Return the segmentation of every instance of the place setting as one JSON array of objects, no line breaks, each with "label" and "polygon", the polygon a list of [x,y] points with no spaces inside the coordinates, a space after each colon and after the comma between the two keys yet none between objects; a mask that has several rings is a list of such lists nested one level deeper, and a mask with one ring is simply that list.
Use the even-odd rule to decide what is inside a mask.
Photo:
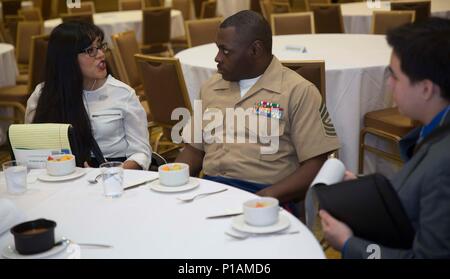
[{"label": "place setting", "polygon": [[86,174],[86,169],[78,167],[76,167],[76,163],[75,156],[71,154],[62,154],[60,155],[54,155],[48,156],[46,164],[46,171],[43,173],[37,176],[37,179],[46,182],[59,182],[77,179],[78,178]]},{"label": "place setting", "polygon": [[152,181],[149,185],[150,189],[157,192],[170,193],[183,192],[191,190],[197,188],[200,184],[199,180],[190,176],[189,171],[189,165],[182,163],[172,163],[168,164],[164,164],[158,168],[159,179]]},{"label": "place setting", "polygon": [[242,214],[241,212],[206,217],[207,219],[224,218],[222,217],[234,216],[231,220],[231,226],[230,230],[225,231],[225,234],[236,239],[246,239],[251,236],[270,236],[294,234],[300,233],[298,230],[287,230],[290,226],[290,221],[288,215],[282,210],[280,210],[279,203],[277,199],[269,197],[263,197],[249,200],[245,202],[244,201]]},{"label": "place setting", "polygon": [[61,237],[55,242],[55,228],[57,225],[55,221],[44,219],[42,218],[18,224],[11,228],[10,231],[14,238],[14,242],[2,248],[1,253],[1,257],[8,259],[47,259],[51,258],[56,259],[71,259],[81,258],[81,247],[93,249],[110,249],[114,247],[112,245],[100,243],[77,243],[65,237]]}]

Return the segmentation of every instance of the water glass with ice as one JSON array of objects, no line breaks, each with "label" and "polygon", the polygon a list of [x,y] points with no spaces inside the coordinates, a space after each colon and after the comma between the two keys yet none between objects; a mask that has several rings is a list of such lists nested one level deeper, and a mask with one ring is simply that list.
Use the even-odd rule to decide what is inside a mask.
[{"label": "water glass with ice", "polygon": [[9,161],[2,164],[5,179],[6,181],[7,189],[8,193],[17,195],[22,194],[27,191],[27,166],[26,162]]},{"label": "water glass with ice", "polygon": [[100,165],[102,175],[104,194],[107,197],[120,197],[123,192],[123,162],[107,162]]}]

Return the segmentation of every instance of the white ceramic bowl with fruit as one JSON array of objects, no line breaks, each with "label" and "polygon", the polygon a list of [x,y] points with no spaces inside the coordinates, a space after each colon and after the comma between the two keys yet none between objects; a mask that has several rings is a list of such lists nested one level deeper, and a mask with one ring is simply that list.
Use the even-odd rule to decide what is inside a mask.
[{"label": "white ceramic bowl with fruit", "polygon": [[252,226],[269,226],[274,224],[278,222],[279,216],[279,202],[277,199],[269,197],[260,197],[262,198],[253,199],[248,201],[243,204],[244,219],[246,223]]},{"label": "white ceramic bowl with fruit", "polygon": [[166,186],[173,187],[185,185],[189,182],[189,165],[182,163],[171,163],[163,165],[158,168],[159,176],[159,181],[161,185]]},{"label": "white ceramic bowl with fruit", "polygon": [[54,155],[48,156],[47,163],[47,171],[48,175],[53,176],[61,176],[68,175],[72,173],[76,170],[76,167],[75,156],[70,154],[65,154],[61,155]]}]

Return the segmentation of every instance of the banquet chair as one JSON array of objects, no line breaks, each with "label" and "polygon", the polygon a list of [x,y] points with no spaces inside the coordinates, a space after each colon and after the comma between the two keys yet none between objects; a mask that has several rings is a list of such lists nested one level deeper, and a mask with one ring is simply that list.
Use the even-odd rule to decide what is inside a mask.
[{"label": "banquet chair", "polygon": [[5,27],[6,27],[9,34],[12,40],[12,44],[16,46],[17,35],[18,23],[22,21],[24,21],[24,19],[22,16],[14,15],[7,15],[4,19],[5,23]]},{"label": "banquet chair", "polygon": [[374,34],[383,35],[387,34],[387,31],[394,28],[405,24],[414,22],[415,12],[413,11],[374,11],[372,18],[371,33]]},{"label": "banquet chair", "polygon": [[322,97],[322,101],[326,104],[326,92],[325,69],[325,62],[322,60],[284,60],[280,62],[286,67],[296,72],[304,78],[314,84],[319,91]]},{"label": "banquet chair", "polygon": [[[13,160],[23,158],[23,156],[27,157],[28,167],[31,168],[38,168],[42,167],[42,160],[46,160],[47,156],[52,154],[52,152],[64,153],[68,153],[72,154],[77,153],[78,149],[75,138],[75,133],[73,127],[69,124],[43,123],[37,124],[13,124],[9,126],[7,139],[10,150],[10,155]],[[83,162],[76,158],[77,166],[82,166]],[[33,154],[33,160],[28,158]],[[36,156],[37,152],[41,156]]]},{"label": "banquet chair", "polygon": [[104,52],[106,61],[108,74],[112,75],[115,78],[119,80],[120,80],[119,70],[114,56],[113,51],[112,49],[108,49],[108,50]]},{"label": "banquet chair", "polygon": [[202,3],[200,17],[201,19],[210,18],[214,18],[218,15],[216,15],[217,5],[217,1],[215,0],[209,0]]},{"label": "banquet chair", "polygon": [[308,8],[312,3],[312,5],[319,4],[332,4],[332,0],[306,0],[306,1],[308,5]]},{"label": "banquet chair", "polygon": [[[172,0],[172,7],[173,9],[181,11],[184,21],[191,20],[193,8],[193,5],[192,0]],[[184,49],[188,48],[187,36],[186,34],[183,36],[178,37],[174,38],[171,38],[171,45],[175,52]]]},{"label": "banquet chair", "polygon": [[41,10],[40,11],[43,19],[44,20],[45,20],[56,17],[57,15],[57,11],[53,11],[54,7],[54,0],[42,0],[34,2],[34,6]]},{"label": "banquet chair", "polygon": [[145,8],[142,10],[143,16],[142,39],[141,52],[146,54],[166,56],[173,56],[173,52],[170,44],[171,30],[171,8]]},{"label": "banquet chair", "polygon": [[26,21],[35,21],[42,22],[43,20],[40,9],[36,8],[28,8],[26,9],[21,9],[18,11],[18,15],[22,17]]},{"label": "banquet chair", "polygon": [[142,1],[140,0],[119,0],[118,5],[119,5],[119,9],[120,11],[131,10],[141,10],[142,8]]},{"label": "banquet chair", "polygon": [[113,1],[109,0],[92,0],[95,4],[95,8],[97,13],[109,12],[113,12],[118,11],[118,1],[116,0]]},{"label": "banquet chair", "polygon": [[[177,144],[172,142],[171,133],[171,129],[177,122],[177,120],[172,120],[171,117],[173,111],[178,108],[185,108],[192,114],[192,110],[190,100],[181,68],[181,64],[177,58],[159,57],[136,54],[135,57],[139,72],[143,80],[144,91],[146,95],[151,113],[153,117],[153,122],[148,125],[151,130],[154,127],[162,127],[162,131],[158,136],[152,147],[154,151],[161,154],[165,154],[181,148],[182,144]],[[162,151],[161,147],[168,147]]]},{"label": "banquet chair", "polygon": [[199,19],[201,15],[202,3],[207,1],[209,0],[193,0],[195,16],[196,19]]},{"label": "banquet chair", "polygon": [[164,0],[143,0],[144,6],[144,8],[149,8],[154,7],[152,8],[160,7],[164,7]]},{"label": "banquet chair", "polygon": [[18,14],[18,11],[21,7],[21,1],[19,0],[3,0],[2,2],[1,0],[2,6],[2,19],[4,20],[8,15],[12,15],[14,16]]},{"label": "banquet chair", "polygon": [[309,4],[308,0],[292,0],[291,2],[291,6],[292,12],[305,12],[309,11]]},{"label": "banquet chair", "polygon": [[184,21],[193,19],[193,16],[192,11],[194,11],[194,8],[192,0],[172,0],[172,7],[173,9],[181,11]]},{"label": "banquet chair", "polygon": [[185,27],[187,39],[188,47],[192,47],[204,44],[213,43],[215,42],[218,30],[223,18],[212,18],[208,19],[192,20],[185,22]]},{"label": "banquet chair", "polygon": [[0,116],[0,120],[5,121],[11,121],[14,123],[23,123],[24,119],[26,103],[29,96],[37,85],[43,81],[48,45],[49,35],[41,35],[37,36],[33,36],[31,41],[30,68],[29,76],[27,85],[17,85],[4,87],[0,88],[0,107],[4,107],[13,108],[13,117],[4,116]]},{"label": "banquet chair", "polygon": [[310,4],[310,10],[314,13],[315,29],[315,33],[345,33],[341,8],[339,4],[328,4],[330,5],[322,4]]},{"label": "banquet chair", "polygon": [[423,21],[424,20],[428,19],[431,15],[431,1],[410,1],[406,2],[391,2],[391,11],[410,10],[415,11],[415,22]]},{"label": "banquet chair", "polygon": [[261,7],[259,2],[261,1],[259,0],[251,0],[250,3],[250,10],[251,10],[258,13],[262,14]]},{"label": "banquet chair", "polygon": [[314,15],[310,12],[304,12],[302,13],[297,13],[275,14],[271,14],[271,26],[273,35],[278,35],[301,34],[314,34]]},{"label": "banquet chair", "polygon": [[398,108],[394,107],[395,108],[390,108],[369,112],[364,115],[364,126],[360,132],[359,154],[358,163],[358,171],[361,175],[364,171],[364,156],[366,150],[395,163],[402,165],[403,163],[398,150],[392,151],[388,151],[372,146],[366,144],[365,141],[366,135],[368,134],[392,143],[397,147],[401,138],[413,129],[419,125],[419,123],[399,113]]},{"label": "banquet chair", "polygon": [[260,0],[260,5],[262,14],[267,20],[269,23],[272,14],[289,13],[291,12],[291,10],[289,2],[280,2],[268,0],[262,0],[261,2]]},{"label": "banquet chair", "polygon": [[79,21],[86,22],[94,25],[93,14],[89,12],[86,13],[78,13],[66,14],[62,14],[60,15],[63,22],[75,21]]},{"label": "banquet chair", "polygon": [[29,62],[31,55],[30,57],[31,42],[32,36],[41,35],[44,29],[42,22],[24,21],[19,21],[17,27],[16,50],[16,58],[19,70],[19,73],[23,74],[24,73],[28,73]]},{"label": "banquet chair", "polygon": [[122,81],[130,86],[136,90],[136,94],[143,100],[144,95],[142,87],[142,81],[139,75],[134,57],[135,54],[140,53],[139,45],[134,31],[128,31],[112,35],[111,38],[113,44],[113,48],[111,49],[112,55],[111,59],[113,59],[117,68],[117,77]]},{"label": "banquet chair", "polygon": [[81,2],[81,4],[79,8],[76,7],[72,8],[67,8],[68,15],[69,14],[88,13],[95,14],[95,6],[94,2],[90,1],[83,1],[85,2]]}]

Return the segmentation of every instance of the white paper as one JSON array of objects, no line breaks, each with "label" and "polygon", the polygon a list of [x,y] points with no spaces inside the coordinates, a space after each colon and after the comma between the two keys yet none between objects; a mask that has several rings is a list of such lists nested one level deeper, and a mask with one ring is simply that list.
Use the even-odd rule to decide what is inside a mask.
[{"label": "white paper", "polygon": [[341,182],[344,178],[346,168],[344,164],[339,160],[335,158],[329,158],[324,164],[316,176],[312,183],[306,195],[305,201],[306,219],[306,225],[310,230],[314,226],[318,212],[318,202],[313,187],[316,185],[322,184],[329,185]]}]

